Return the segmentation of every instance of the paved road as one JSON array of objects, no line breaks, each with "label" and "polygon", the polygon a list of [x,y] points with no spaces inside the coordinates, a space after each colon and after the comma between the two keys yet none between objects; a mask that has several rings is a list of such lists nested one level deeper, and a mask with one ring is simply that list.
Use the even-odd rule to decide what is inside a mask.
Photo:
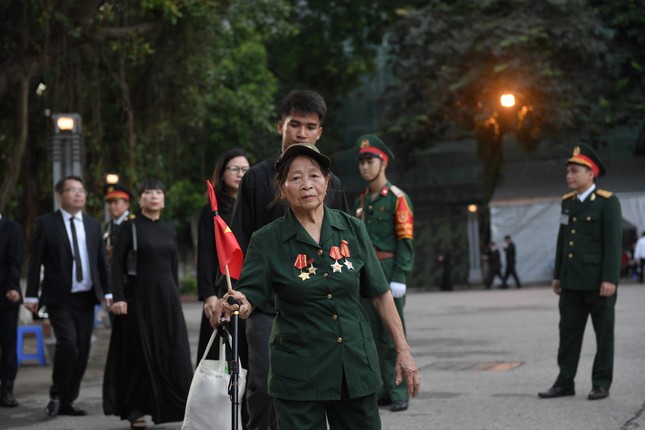
[{"label": "paved road", "polygon": [[[406,412],[394,413],[382,410],[383,429],[490,430],[530,430],[553,429],[628,430],[645,428],[645,373],[642,368],[645,355],[645,285],[626,284],[620,286],[617,308],[615,375],[610,399],[592,402],[585,399],[590,387],[590,374],[595,345],[590,324],[587,329],[577,381],[577,396],[562,399],[540,400],[535,395],[550,386],[556,377],[557,325],[557,297],[546,287],[512,290],[437,292],[412,292],[408,295],[407,312],[408,336],[422,376],[422,391]],[[109,328],[98,328],[96,350],[85,378],[78,404],[90,412],[89,417],[47,417],[41,412],[46,402],[51,368],[27,365],[20,368],[15,394],[22,405],[16,409],[0,409],[0,429],[109,429],[123,429],[129,426],[118,418],[103,416],[101,408],[101,380]],[[193,302],[184,304],[193,351],[196,345],[200,306]],[[155,426],[159,429],[180,429],[180,423]]]}]

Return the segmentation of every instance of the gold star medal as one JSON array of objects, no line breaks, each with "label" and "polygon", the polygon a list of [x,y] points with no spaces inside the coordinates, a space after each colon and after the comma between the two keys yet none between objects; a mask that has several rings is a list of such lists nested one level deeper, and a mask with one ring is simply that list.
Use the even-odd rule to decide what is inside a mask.
[{"label": "gold star medal", "polygon": [[331,265],[333,272],[341,272],[342,274],[342,265],[338,263],[338,260],[342,258],[340,247],[336,246],[332,246],[329,253],[330,257],[335,260],[335,263]]},{"label": "gold star medal", "polygon": [[347,258],[351,256],[350,255],[349,245],[347,240],[341,240],[341,242],[340,251],[342,256],[346,258],[343,264],[347,267],[348,271],[353,269],[353,266],[352,262]]},{"label": "gold star medal", "polygon": [[295,261],[294,266],[295,267],[300,270],[300,274],[296,276],[298,276],[302,281],[309,279],[310,273],[311,272],[304,272],[303,269],[308,265],[307,262],[307,256],[304,254],[298,254]]}]

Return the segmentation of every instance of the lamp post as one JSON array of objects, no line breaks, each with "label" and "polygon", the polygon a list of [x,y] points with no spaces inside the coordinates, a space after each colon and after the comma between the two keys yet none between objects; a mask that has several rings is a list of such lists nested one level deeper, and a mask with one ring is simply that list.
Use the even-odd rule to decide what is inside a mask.
[{"label": "lamp post", "polygon": [[[119,182],[119,175],[115,173],[107,173],[105,177],[105,182],[108,186],[111,185],[115,184]],[[109,202],[105,201],[104,206],[104,221],[106,222],[110,220],[110,215],[108,209],[108,203]]]},{"label": "lamp post", "polygon": [[[76,113],[61,113],[52,115],[54,126],[54,134],[52,138],[52,169],[54,186],[60,179],[72,175],[83,178],[84,151],[82,129],[82,121],[80,115]],[[58,204],[54,191],[54,208],[58,210]]]},{"label": "lamp post", "polygon": [[479,237],[478,207],[474,203],[468,206],[467,228],[469,251],[469,263],[468,284],[477,284],[482,283],[483,279],[482,277],[480,248]]}]

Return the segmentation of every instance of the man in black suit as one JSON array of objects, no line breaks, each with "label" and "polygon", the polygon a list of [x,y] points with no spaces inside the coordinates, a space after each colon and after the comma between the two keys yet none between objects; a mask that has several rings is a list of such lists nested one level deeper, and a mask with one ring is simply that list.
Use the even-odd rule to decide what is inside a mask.
[{"label": "man in black suit", "polygon": [[[108,284],[108,264],[102,240],[99,221],[83,213],[87,194],[80,177],[68,176],[55,185],[56,198],[61,209],[36,219],[29,249],[29,266],[25,306],[32,312],[36,312],[39,306],[38,293],[42,284],[40,304],[46,307],[56,340],[56,346],[49,402],[45,410],[48,415],[86,415],[85,411],[77,407],[73,402],[78,397],[81,381],[85,371],[90,348],[94,317],[94,306],[99,303],[104,294],[109,309],[112,300]],[[44,266],[44,276],[41,284],[41,266]]]},{"label": "man in black suit", "polygon": [[0,353],[0,407],[17,407],[18,403],[13,395],[13,387],[18,368],[16,347],[17,339],[17,327],[20,303],[22,302],[21,290],[19,285],[24,248],[23,244],[22,229],[20,225],[5,218],[0,215]]},{"label": "man in black suit", "polygon": [[516,272],[516,248],[514,243],[510,235],[505,235],[504,240],[506,245],[504,248],[506,259],[506,269],[504,277],[504,283],[508,285],[507,281],[510,276],[513,276],[517,288],[522,288],[521,283],[518,276]]}]

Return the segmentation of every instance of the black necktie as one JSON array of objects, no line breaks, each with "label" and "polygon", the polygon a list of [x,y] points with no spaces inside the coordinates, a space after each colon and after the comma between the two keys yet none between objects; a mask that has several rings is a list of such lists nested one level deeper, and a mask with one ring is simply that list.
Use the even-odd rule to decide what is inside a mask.
[{"label": "black necktie", "polygon": [[73,246],[74,256],[76,267],[76,278],[77,282],[81,282],[83,279],[82,265],[81,260],[78,242],[76,230],[74,220],[76,219],[72,216],[70,219],[70,224],[73,242]]}]

